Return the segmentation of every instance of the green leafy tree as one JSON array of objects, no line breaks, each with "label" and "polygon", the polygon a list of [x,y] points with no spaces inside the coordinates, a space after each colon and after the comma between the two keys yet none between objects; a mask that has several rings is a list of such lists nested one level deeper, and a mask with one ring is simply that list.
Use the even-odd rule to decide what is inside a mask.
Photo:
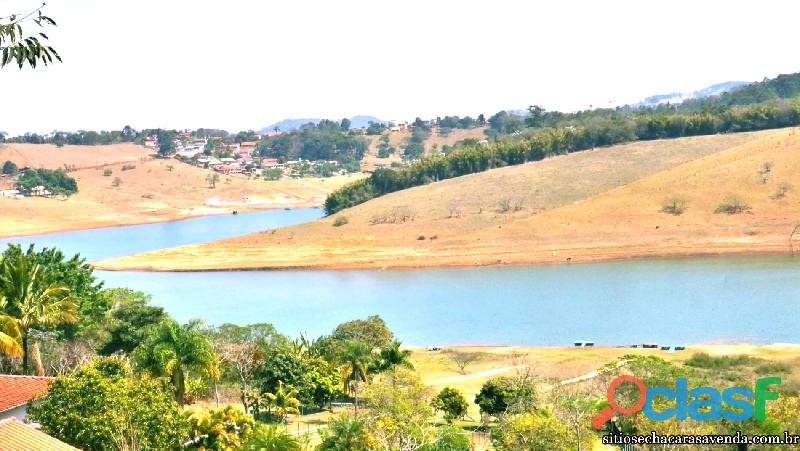
[{"label": "green leafy tree", "polygon": [[200,325],[196,322],[192,322],[182,325],[171,319],[166,319],[157,325],[149,327],[144,339],[140,345],[134,350],[132,357],[138,369],[145,371],[157,377],[164,377],[169,378],[174,390],[175,399],[181,406],[185,403],[184,398],[186,390],[186,372],[192,370],[210,379],[218,378],[217,357],[213,350],[209,337],[200,330]]},{"label": "green leafy tree", "polygon": [[433,400],[433,407],[444,412],[444,416],[447,421],[451,422],[455,419],[459,419],[466,415],[468,407],[468,403],[465,396],[459,390],[448,387],[444,387]]},{"label": "green leafy tree", "polygon": [[370,415],[365,419],[371,436],[377,444],[376,449],[419,449],[435,443],[439,437],[435,426],[430,423],[435,415],[430,404],[431,389],[423,383],[415,372],[405,369],[398,369],[384,373],[372,383],[367,386],[364,392],[364,397],[370,407]]},{"label": "green leafy tree", "polygon": [[355,417],[344,415],[340,415],[329,422],[328,427],[320,431],[321,442],[317,451],[368,451],[373,449],[370,445],[370,438],[367,430],[365,420]]},{"label": "green leafy tree", "polygon": [[28,374],[30,370],[29,347],[30,330],[39,327],[51,327],[61,324],[78,322],[77,314],[78,304],[76,299],[70,295],[69,287],[63,284],[49,282],[48,277],[41,265],[34,263],[26,256],[19,256],[15,261],[3,260],[0,275],[0,309],[16,321],[23,354],[23,373]]},{"label": "green leafy tree", "polygon": [[331,335],[332,340],[344,342],[354,340],[363,342],[370,346],[370,350],[387,346],[392,342],[394,335],[381,317],[377,315],[373,315],[364,320],[355,320],[346,322],[339,325],[335,328]]},{"label": "green leafy tree", "polygon": [[2,169],[2,174],[11,175],[16,175],[18,172],[18,166],[13,162],[9,160],[8,160],[3,164]]},{"label": "green leafy tree", "polygon": [[28,169],[17,181],[17,187],[22,191],[28,193],[32,191],[35,186],[42,186],[47,190],[55,194],[71,195],[78,192],[77,180],[67,175],[63,169],[52,170],[43,168],[37,169]]},{"label": "green leafy tree", "polygon": [[173,131],[159,129],[157,133],[158,144],[159,148],[158,151],[158,155],[162,157],[168,157],[174,154],[176,150],[174,142],[175,134]]},{"label": "green leafy tree", "polygon": [[116,358],[99,359],[67,375],[57,377],[51,384],[47,393],[28,406],[28,414],[30,419],[40,424],[44,432],[81,449],[102,450],[133,449],[174,449],[180,446],[188,435],[188,425],[171,395],[161,382],[147,377],[133,377],[126,362]]},{"label": "green leafy tree", "polygon": [[99,350],[100,355],[108,355],[120,352],[124,354],[129,354],[144,340],[144,334],[148,327],[158,324],[168,318],[162,307],[149,305],[151,297],[142,292],[123,288],[115,288],[102,291],[103,295],[112,306],[105,322],[105,333],[107,337]]},{"label": "green leafy tree", "polygon": [[61,58],[54,48],[46,44],[48,37],[45,33],[39,32],[29,35],[24,34],[22,25],[29,21],[43,29],[47,26],[56,26],[56,22],[49,17],[42,14],[44,3],[39,8],[25,15],[15,14],[0,19],[0,68],[4,67],[9,64],[16,64],[20,69],[26,64],[33,68],[40,62],[45,65],[53,63],[54,59],[60,62]]},{"label": "green leafy tree", "polygon": [[218,409],[200,408],[188,408],[184,413],[190,426],[190,431],[187,449],[198,450],[217,450],[221,451],[240,448],[252,437],[255,421],[251,416],[232,406],[226,406]]},{"label": "green leafy tree", "polygon": [[300,451],[303,449],[298,439],[287,432],[284,429],[274,425],[270,425],[258,424],[254,433],[250,439],[242,449],[246,451]]}]

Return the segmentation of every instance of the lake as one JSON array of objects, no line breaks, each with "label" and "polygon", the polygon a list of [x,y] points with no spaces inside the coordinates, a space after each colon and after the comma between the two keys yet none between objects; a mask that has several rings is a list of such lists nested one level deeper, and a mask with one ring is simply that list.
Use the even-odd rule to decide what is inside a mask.
[{"label": "lake", "polygon": [[[313,336],[327,333],[340,322],[379,313],[401,340],[412,345],[493,344],[568,345],[575,340],[594,340],[599,346],[650,342],[678,344],[747,342],[759,344],[778,342],[800,342],[800,328],[797,321],[800,304],[800,259],[789,256],[729,256],[716,257],[638,260],[584,264],[446,269],[307,271],[252,271],[189,273],[96,272],[110,286],[124,286],[151,293],[154,301],[181,322],[198,317],[212,324],[268,322],[292,337],[304,331]],[[169,223],[100,229],[10,240],[56,245],[72,253],[78,251],[91,260],[240,234],[310,220],[321,215],[320,209],[295,209],[201,218]]]}]

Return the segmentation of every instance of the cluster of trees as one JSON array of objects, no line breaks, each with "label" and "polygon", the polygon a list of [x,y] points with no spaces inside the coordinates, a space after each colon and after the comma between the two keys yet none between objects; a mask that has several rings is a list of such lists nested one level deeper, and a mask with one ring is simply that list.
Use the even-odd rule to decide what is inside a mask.
[{"label": "cluster of trees", "polygon": [[37,169],[28,169],[17,179],[17,186],[23,193],[27,193],[37,186],[44,186],[44,188],[55,194],[71,195],[77,192],[78,188],[76,180],[68,175],[63,169],[52,170],[43,168]]},{"label": "cluster of trees", "polygon": [[581,125],[557,126],[564,123],[563,113],[549,113],[538,107],[531,107],[528,121],[530,126],[517,137],[502,137],[487,145],[476,144],[457,148],[446,155],[427,158],[402,168],[377,170],[369,177],[345,186],[330,194],[325,203],[326,213],[331,214],[388,193],[428,183],[508,165],[513,165],[540,160],[547,157],[632,141],[746,131],[793,126],[800,124],[800,100],[780,100],[746,107],[735,107],[716,112],[689,113],[648,110],[636,113],[613,110],[571,114],[572,121]]},{"label": "cluster of trees", "polygon": [[349,121],[339,123],[328,120],[322,120],[316,125],[312,123],[305,125],[299,129],[279,136],[265,137],[260,141],[257,147],[257,152],[260,156],[276,158],[281,162],[300,159],[337,161],[349,170],[354,172],[359,170],[359,163],[368,148],[369,143],[365,138],[349,132]]}]

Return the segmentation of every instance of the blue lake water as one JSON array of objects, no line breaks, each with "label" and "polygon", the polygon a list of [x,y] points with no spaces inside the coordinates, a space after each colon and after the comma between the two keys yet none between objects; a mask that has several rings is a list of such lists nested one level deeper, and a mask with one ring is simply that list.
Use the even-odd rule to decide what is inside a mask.
[{"label": "blue lake water", "polygon": [[[145,291],[180,322],[199,317],[212,324],[268,322],[290,335],[306,332],[312,336],[328,333],[338,322],[380,314],[403,342],[416,345],[442,345],[466,343],[565,345],[580,339],[611,345],[650,342],[682,344],[709,342],[800,342],[800,259],[789,256],[739,256],[673,259],[661,259],[567,265],[373,271],[255,271],[188,273],[96,272],[110,286],[123,286]],[[27,238],[41,245],[57,245],[71,253],[79,251],[90,260],[234,235],[313,219],[322,213],[318,210],[277,211],[203,218],[164,224],[111,228]]]}]

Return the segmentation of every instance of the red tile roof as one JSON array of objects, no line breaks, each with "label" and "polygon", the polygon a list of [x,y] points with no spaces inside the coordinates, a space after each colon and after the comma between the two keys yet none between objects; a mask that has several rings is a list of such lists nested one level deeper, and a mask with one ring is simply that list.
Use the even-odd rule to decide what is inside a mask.
[{"label": "red tile roof", "polygon": [[73,447],[42,432],[32,428],[18,421],[14,418],[9,418],[4,420],[0,420],[0,451],[23,451],[32,450],[67,451],[79,451],[78,448]]},{"label": "red tile roof", "polygon": [[54,378],[48,377],[22,376],[11,375],[0,375],[0,412],[25,404],[30,399],[38,395],[47,391],[50,381]]}]

